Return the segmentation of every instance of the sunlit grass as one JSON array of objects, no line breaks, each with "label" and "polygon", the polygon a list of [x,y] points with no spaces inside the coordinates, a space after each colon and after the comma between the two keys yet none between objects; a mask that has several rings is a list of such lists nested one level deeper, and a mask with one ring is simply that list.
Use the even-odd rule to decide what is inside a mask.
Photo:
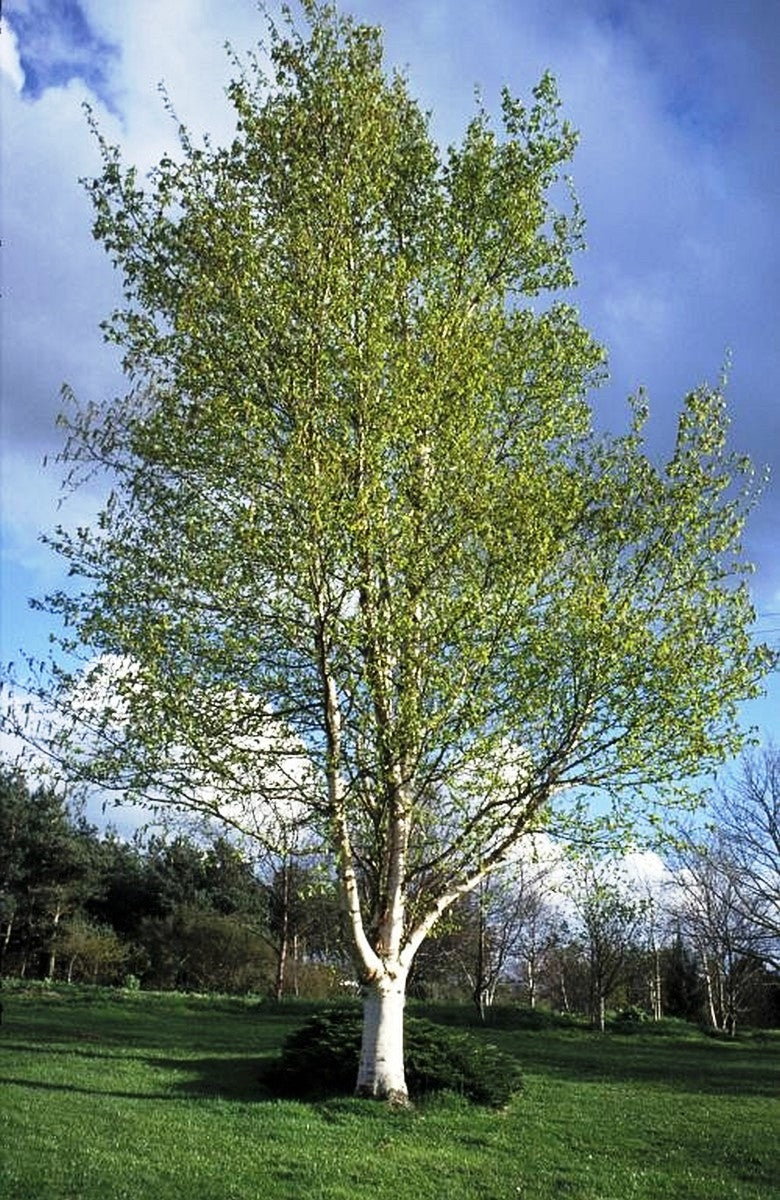
[{"label": "sunlit grass", "polygon": [[583,1030],[490,1028],[483,1033],[524,1064],[525,1088],[504,1113],[494,1113],[453,1097],[434,1098],[406,1113],[346,1097],[309,1104],[276,1101],[263,1090],[261,1069],[302,1014],[241,1001],[74,990],[70,993],[9,993],[0,1040],[0,1192],[5,1200],[233,1200],[508,1200],[663,1198],[767,1200],[780,1192],[777,1156],[780,1110],[776,1092],[780,1046],[776,1036],[724,1044],[691,1031],[599,1037]]}]

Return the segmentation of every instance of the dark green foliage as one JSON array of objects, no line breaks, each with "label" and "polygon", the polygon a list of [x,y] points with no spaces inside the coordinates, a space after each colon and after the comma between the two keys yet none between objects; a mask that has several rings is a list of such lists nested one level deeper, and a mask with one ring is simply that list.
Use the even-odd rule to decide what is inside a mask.
[{"label": "dark green foliage", "polygon": [[406,1031],[406,1071],[412,1095],[435,1091],[449,1091],[461,1094],[478,1104],[496,1108],[503,1107],[522,1086],[519,1063],[493,1046],[465,1033],[443,1028],[423,1020],[409,1019]]},{"label": "dark green foliage", "polygon": [[[496,1108],[504,1106],[521,1087],[520,1069],[515,1059],[465,1032],[443,1027],[423,1019],[407,1017],[405,1024],[405,1059],[407,1084],[412,1098],[443,1091],[457,1093],[478,1104]],[[271,1070],[267,1079],[271,1087],[284,1095],[301,1097],[317,1093],[350,1093],[354,1090],[360,1055],[362,1014],[358,1007],[341,1007],[317,1013],[287,1038],[280,1058]]]},{"label": "dark green foliage", "polygon": [[68,918],[80,909],[96,879],[95,832],[78,814],[71,811],[63,797],[47,784],[31,789],[21,773],[10,765],[0,762],[0,974],[6,973],[10,963],[21,974],[38,972],[45,976],[53,975],[57,964],[59,940]]},{"label": "dark green foliage", "polygon": [[663,988],[665,1010],[668,1015],[690,1021],[696,1021],[702,1017],[704,998],[704,991],[695,954],[678,931],[671,945],[665,953],[665,976]]},{"label": "dark green foliage", "polygon": [[617,1011],[609,1026],[620,1032],[632,1032],[647,1023],[650,1019],[649,1014],[638,1005],[628,1005]]},{"label": "dark green foliage", "polygon": [[361,1041],[361,1011],[356,1008],[339,1008],[315,1013],[285,1040],[281,1056],[271,1068],[267,1081],[273,1089],[287,1096],[304,1095],[313,1091],[336,1093],[351,1093],[354,1089],[357,1073]]}]

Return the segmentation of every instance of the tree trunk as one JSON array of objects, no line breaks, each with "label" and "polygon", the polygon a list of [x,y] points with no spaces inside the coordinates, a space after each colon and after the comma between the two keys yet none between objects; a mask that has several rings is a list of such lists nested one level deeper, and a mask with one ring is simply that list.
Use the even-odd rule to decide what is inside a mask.
[{"label": "tree trunk", "polygon": [[0,950],[0,977],[2,977],[4,970],[5,958],[11,938],[14,925],[15,914],[12,913],[7,920]]},{"label": "tree trunk", "polygon": [[387,1100],[394,1104],[407,1105],[408,1093],[405,1081],[403,1027],[406,973],[370,982],[364,989],[364,1011],[361,1053],[356,1092],[358,1096]]},{"label": "tree trunk", "polygon": [[731,1037],[736,1037],[738,999],[735,967],[730,955],[725,965],[723,985],[723,1030]]},{"label": "tree trunk", "polygon": [[473,997],[480,1020],[484,1023],[485,1019],[486,997],[487,986],[486,981],[487,960],[486,947],[486,924],[484,895],[485,891],[484,880],[479,884],[478,905],[478,931],[476,975]]},{"label": "tree trunk", "polygon": [[529,1007],[534,1010],[536,1006],[536,978],[535,963],[533,955],[529,955],[525,961],[527,998]]},{"label": "tree trunk", "polygon": [[298,934],[294,933],[292,939],[292,947],[293,955],[292,959],[293,973],[293,994],[298,999],[300,992],[299,975],[300,951]]},{"label": "tree trunk", "polygon": [[703,963],[707,1002],[707,1007],[712,1028],[716,1030],[720,1028],[716,1009],[715,996],[711,970],[709,964],[705,956]]},{"label": "tree trunk", "polygon": [[57,939],[59,924],[62,913],[61,907],[58,905],[53,916],[53,930],[50,943],[46,973],[46,978],[53,980],[56,968],[57,946]]},{"label": "tree trunk", "polygon": [[277,961],[277,970],[275,982],[275,999],[277,1003],[282,1001],[284,996],[286,965],[288,951],[289,931],[290,881],[290,867],[286,858],[282,870],[282,908]]},{"label": "tree trunk", "polygon": [[660,951],[654,943],[652,951],[653,972],[651,986],[651,996],[653,1020],[658,1021],[662,1019],[663,1013],[662,975],[661,971]]},{"label": "tree trunk", "polygon": [[287,949],[287,936],[285,931],[278,946],[277,959],[277,966],[274,990],[275,999],[278,1003],[283,999],[284,995],[286,969]]},{"label": "tree trunk", "polygon": [[565,973],[562,968],[559,975],[559,981],[561,1000],[562,1011],[567,1014],[570,1012],[570,1008]]}]

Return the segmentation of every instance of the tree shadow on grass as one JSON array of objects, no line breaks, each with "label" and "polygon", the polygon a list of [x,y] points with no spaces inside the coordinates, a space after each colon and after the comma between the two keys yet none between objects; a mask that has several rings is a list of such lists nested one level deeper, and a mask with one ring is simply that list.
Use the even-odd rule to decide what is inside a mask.
[{"label": "tree shadow on grass", "polygon": [[168,1092],[137,1091],[139,1092],[90,1088],[70,1083],[58,1083],[51,1081],[25,1079],[27,1078],[0,1075],[0,1085],[7,1086],[15,1086],[36,1091],[56,1092],[112,1099],[154,1101],[177,1099]]},{"label": "tree shadow on grass", "polygon": [[[185,1098],[220,1098],[250,1102],[274,1099],[274,1093],[265,1081],[273,1058],[267,1054],[224,1055],[219,1053],[190,1058],[186,1053],[176,1056],[150,1052],[149,1047],[139,1048],[125,1045],[123,1050],[112,1044],[106,1045],[102,1038],[94,1038],[98,1045],[84,1045],[81,1038],[70,1040],[58,1031],[57,1044],[23,1039],[0,1040],[0,1082],[29,1088],[126,1099],[175,1100]],[[72,1082],[25,1078],[19,1056],[31,1056],[32,1060],[55,1058],[62,1063],[72,1060],[74,1066]],[[141,1083],[136,1091],[111,1086],[111,1074],[129,1067],[164,1072],[167,1077],[165,1088],[153,1087],[146,1091]],[[78,1082],[78,1062],[104,1062],[107,1087],[95,1087]]]},{"label": "tree shadow on grass", "polygon": [[265,1014],[249,1009],[238,1014],[206,1013],[193,1018],[177,1014],[175,1019],[168,1019],[167,1014],[157,1015],[151,1005],[148,1013],[138,1008],[127,1014],[95,1012],[86,1021],[82,1014],[77,1024],[70,1021],[15,1019],[16,1013],[0,1029],[0,1052],[5,1048],[24,1052],[85,1057],[123,1058],[156,1055],[186,1058],[188,1054],[208,1057],[232,1054],[236,1047],[243,1047],[248,1057],[277,1053],[284,1037],[296,1023],[297,1014],[289,1012]]},{"label": "tree shadow on grass", "polygon": [[[195,1059],[167,1058],[152,1058],[146,1055],[129,1055],[123,1061],[135,1060],[140,1065],[184,1077],[172,1080],[165,1089],[146,1090],[141,1087],[134,1091],[105,1087],[92,1087],[73,1082],[58,1082],[47,1080],[34,1080],[20,1076],[0,1075],[0,1083],[34,1089],[97,1096],[106,1098],[140,1100],[221,1099],[246,1102],[268,1101],[275,1098],[263,1082],[264,1070],[267,1066],[267,1059],[251,1057],[210,1057]],[[101,1055],[96,1053],[78,1056],[113,1059],[112,1055]]]},{"label": "tree shadow on grass", "polygon": [[[143,1057],[117,1049],[91,1049],[78,1045],[53,1045],[46,1043],[34,1044],[30,1042],[4,1042],[0,1043],[0,1054],[4,1051],[13,1051],[21,1053],[43,1055],[47,1057],[83,1058],[88,1059],[103,1059],[109,1061],[119,1061]],[[100,1043],[101,1039],[95,1038],[96,1043]]]},{"label": "tree shadow on grass", "polygon": [[250,1102],[274,1100],[276,1097],[266,1081],[270,1060],[267,1056],[207,1056],[199,1058],[146,1058],[145,1062],[154,1068],[187,1076],[171,1084],[170,1095],[204,1098],[218,1098],[235,1101]]},{"label": "tree shadow on grass", "polygon": [[647,1084],[693,1094],[728,1094],[763,1097],[776,1097],[778,1093],[778,1055],[768,1055],[764,1049],[739,1043],[727,1044],[706,1040],[694,1042],[688,1040],[639,1042],[630,1036],[620,1037],[581,1033],[564,1037],[550,1038],[529,1036],[515,1051],[526,1069],[586,1082],[607,1082]]}]

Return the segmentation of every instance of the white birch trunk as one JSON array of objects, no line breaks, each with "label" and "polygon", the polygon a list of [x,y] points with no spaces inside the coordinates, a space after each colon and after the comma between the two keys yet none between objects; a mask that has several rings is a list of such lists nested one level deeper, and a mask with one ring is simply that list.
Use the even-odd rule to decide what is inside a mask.
[{"label": "white birch trunk", "polygon": [[536,1005],[536,979],[535,960],[533,955],[526,958],[526,984],[529,1008],[535,1009]]},{"label": "white birch trunk", "polygon": [[719,1029],[719,1025],[715,1002],[715,997],[712,976],[709,964],[705,956],[704,963],[704,974],[706,989],[707,1005],[711,1025],[713,1029]]},{"label": "white birch trunk", "polygon": [[663,999],[661,966],[660,953],[658,947],[653,945],[653,972],[652,995],[652,1002],[653,1020],[660,1021],[663,1016]]},{"label": "white birch trunk", "polygon": [[58,927],[62,913],[60,906],[58,905],[53,916],[53,932],[51,937],[46,977],[50,979],[54,978],[56,968]]},{"label": "white birch trunk", "polygon": [[403,1027],[405,1002],[406,972],[400,972],[391,977],[386,975],[367,984],[364,991],[364,1014],[361,1053],[356,1092],[360,1096],[386,1100],[403,1106],[408,1103],[408,1093],[405,1080]]}]

